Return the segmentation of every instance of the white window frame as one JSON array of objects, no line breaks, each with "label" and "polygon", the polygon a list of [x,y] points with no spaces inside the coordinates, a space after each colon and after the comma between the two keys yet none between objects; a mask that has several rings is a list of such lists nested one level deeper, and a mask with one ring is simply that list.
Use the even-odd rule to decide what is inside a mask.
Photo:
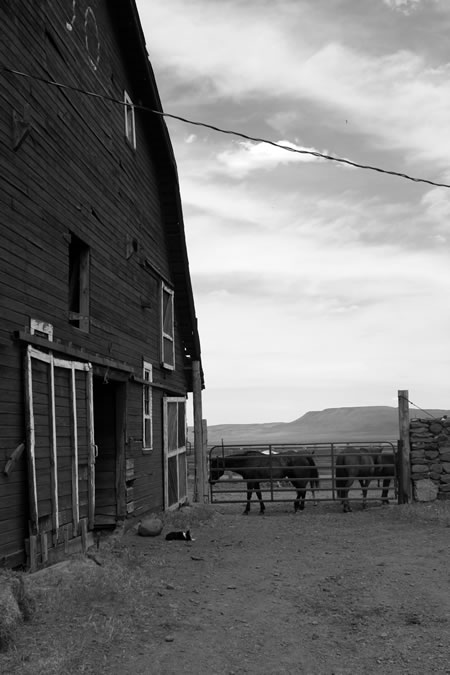
[{"label": "white window frame", "polygon": [[[164,508],[167,510],[175,509],[187,501],[188,495],[187,449],[186,446],[187,435],[186,422],[186,397],[163,397],[163,429],[164,451]],[[176,468],[176,484],[175,488],[176,498],[171,504],[169,498],[169,459],[175,460]],[[171,442],[171,432],[169,428],[172,422],[172,433],[175,433],[176,439],[175,443]],[[175,406],[170,409],[175,412],[175,416],[170,419],[169,406]],[[179,419],[180,407],[183,411],[183,419]],[[180,438],[181,423],[183,425],[182,438]]]},{"label": "white window frame", "polygon": [[124,108],[125,130],[125,136],[127,141],[131,147],[135,150],[136,148],[136,133],[135,116],[134,105],[132,100],[128,93],[124,90]]},{"label": "white window frame", "polygon": [[[153,451],[153,425],[152,402],[152,388],[151,384],[153,380],[153,367],[150,362],[144,361],[143,364],[143,378],[144,382],[143,387],[143,406],[142,410],[143,414],[143,447],[142,449],[144,453]],[[148,425],[149,431],[149,439],[147,438],[146,429]]]},{"label": "white window frame", "polygon": [[[174,291],[163,283],[162,282],[161,291],[161,366],[170,370],[175,370],[175,350],[174,327]],[[169,296],[170,320],[170,327],[165,326],[164,301],[165,296]],[[167,351],[170,346],[171,352],[171,362],[167,358]]]}]

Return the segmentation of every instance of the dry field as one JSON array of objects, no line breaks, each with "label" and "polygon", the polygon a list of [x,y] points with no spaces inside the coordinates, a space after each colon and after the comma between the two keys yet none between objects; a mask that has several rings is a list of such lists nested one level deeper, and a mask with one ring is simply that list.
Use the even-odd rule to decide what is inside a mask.
[{"label": "dry field", "polygon": [[[304,513],[293,514],[291,504],[268,503],[265,517],[253,510],[249,517],[241,516],[242,504],[222,504],[184,508],[166,518],[162,537],[144,538],[131,531],[126,536],[102,539],[96,561],[79,558],[26,578],[27,592],[35,598],[36,610],[31,620],[21,626],[9,651],[0,655],[0,672],[10,675],[102,674],[203,675],[241,674],[344,675],[450,673],[450,581],[449,550],[450,502],[382,507],[373,503],[364,512],[358,505],[352,514],[343,514],[338,503],[307,504]],[[191,526],[195,542],[165,542],[164,532]]]}]

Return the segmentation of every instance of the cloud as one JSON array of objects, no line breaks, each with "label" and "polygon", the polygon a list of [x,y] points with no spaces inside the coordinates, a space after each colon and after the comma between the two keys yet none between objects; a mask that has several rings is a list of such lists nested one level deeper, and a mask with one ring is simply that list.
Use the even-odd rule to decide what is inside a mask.
[{"label": "cloud", "polygon": [[418,5],[423,1],[421,0],[383,0],[384,4],[393,9],[400,11],[408,16],[414,9],[417,9]]},{"label": "cloud", "polygon": [[[252,5],[244,2],[214,3],[192,0],[188,13],[177,9],[180,0],[169,3],[156,3],[150,13],[146,4],[140,5],[144,19],[149,13],[149,25],[171,25],[171,41],[164,31],[150,31],[150,55],[156,54],[160,67],[183,85],[178,101],[172,88],[173,105],[188,110],[193,104],[204,106],[212,123],[216,122],[211,107],[226,100],[255,105],[255,115],[265,115],[258,101],[262,98],[269,102],[283,99],[284,116],[297,110],[301,120],[302,101],[324,106],[319,123],[325,128],[333,129],[344,120],[350,122],[345,133],[365,137],[364,146],[384,151],[403,150],[409,162],[427,162],[434,173],[445,168],[450,151],[450,137],[441,131],[446,129],[450,104],[450,64],[436,66],[421,53],[399,48],[384,52],[370,45],[346,44],[336,39],[336,32],[332,33],[333,13],[327,14],[319,4],[302,2],[264,3],[256,14]],[[314,26],[323,18],[320,40]],[[276,113],[266,115],[272,122]]]},{"label": "cloud", "polygon": [[[272,419],[293,419],[309,409],[340,405],[389,404],[398,387],[412,390],[413,399],[426,406],[449,392],[443,373],[450,363],[446,341],[450,323],[444,304],[449,292],[450,191],[370,171],[338,169],[340,165],[211,131],[167,120],[177,159],[188,248],[206,377],[205,412],[210,421],[249,421],[254,410],[264,410],[259,421],[267,421],[273,406],[263,404],[278,396],[282,403]],[[283,139],[294,148],[331,148],[327,154],[449,183],[450,138],[446,132],[450,105],[450,63],[445,48],[449,3],[342,0],[260,0],[257,13],[251,0],[190,0],[188,9],[184,0],[139,2],[150,55],[166,110],[175,114],[262,138]],[[216,417],[211,418],[208,406],[215,396]]]},{"label": "cloud", "polygon": [[280,165],[286,165],[290,163],[321,161],[316,157],[308,153],[317,152],[315,149],[297,145],[285,140],[279,140],[278,144],[292,149],[299,152],[291,152],[266,143],[260,143],[249,141],[244,141],[233,144],[232,148],[226,150],[219,153],[217,158],[219,163],[228,173],[236,178],[243,178],[249,173],[255,170],[263,170],[268,171]]},{"label": "cloud", "polygon": [[430,222],[434,224],[439,229],[440,233],[445,233],[446,235],[450,235],[450,190],[443,188],[432,188],[422,197],[421,204],[425,209],[425,213]]},{"label": "cloud", "polygon": [[[365,196],[351,189],[334,193],[333,187],[308,176],[310,164],[300,163],[295,172],[302,170],[288,189],[286,176],[277,174],[272,163],[273,172],[257,172],[257,176],[251,176],[250,170],[261,165],[256,163],[234,169],[232,161],[225,169],[233,176],[233,181],[225,181],[214,159],[200,161],[201,175],[187,171],[182,177],[181,188],[190,244],[200,249],[209,236],[249,237],[248,247],[256,240],[256,248],[273,247],[270,236],[303,250],[313,247],[315,253],[323,250],[340,251],[354,247],[378,248],[395,252],[405,247],[411,250],[433,249],[442,245],[442,237],[450,237],[450,190],[442,188],[423,189],[411,184],[405,200],[400,200],[395,193],[391,199],[385,195]],[[245,167],[247,181],[242,182]]]}]

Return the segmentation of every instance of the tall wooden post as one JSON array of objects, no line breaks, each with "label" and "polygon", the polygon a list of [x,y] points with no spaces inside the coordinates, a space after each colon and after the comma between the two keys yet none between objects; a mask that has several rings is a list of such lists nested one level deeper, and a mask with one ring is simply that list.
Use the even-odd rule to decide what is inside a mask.
[{"label": "tall wooden post", "polygon": [[202,410],[201,386],[201,374],[200,361],[193,361],[192,365],[193,385],[194,440],[195,479],[194,482],[194,502],[203,502],[204,494],[204,471],[203,448]]},{"label": "tall wooden post", "polygon": [[203,503],[209,503],[210,499],[209,477],[208,454],[207,424],[207,420],[203,419],[202,422],[202,432],[203,454],[203,467],[204,473],[203,477],[204,481],[203,486]]},{"label": "tall wooden post", "polygon": [[399,468],[399,503],[409,503],[412,497],[411,482],[410,453],[409,426],[409,394],[408,390],[398,390],[398,397],[399,424],[400,442],[400,454],[398,466]]}]

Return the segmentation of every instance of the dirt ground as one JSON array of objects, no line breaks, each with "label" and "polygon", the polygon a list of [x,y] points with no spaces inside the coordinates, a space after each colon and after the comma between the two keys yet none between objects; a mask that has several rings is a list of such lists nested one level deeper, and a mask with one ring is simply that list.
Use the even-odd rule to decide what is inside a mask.
[{"label": "dirt ground", "polygon": [[[0,657],[0,673],[25,675],[87,673],[173,675],[237,675],[243,674],[342,675],[450,673],[450,502],[383,507],[372,503],[364,512],[358,504],[351,514],[343,514],[338,503],[307,504],[305,511],[294,515],[291,504],[267,504],[266,516],[260,516],[255,507],[249,516],[242,516],[242,504],[185,507],[165,519],[163,534],[154,538],[140,537],[133,530],[121,538],[104,539],[95,553],[97,560],[76,558],[61,567],[35,575],[27,583],[37,602],[35,617],[20,629],[13,648]],[[165,541],[167,531],[191,526],[194,542]]]}]

